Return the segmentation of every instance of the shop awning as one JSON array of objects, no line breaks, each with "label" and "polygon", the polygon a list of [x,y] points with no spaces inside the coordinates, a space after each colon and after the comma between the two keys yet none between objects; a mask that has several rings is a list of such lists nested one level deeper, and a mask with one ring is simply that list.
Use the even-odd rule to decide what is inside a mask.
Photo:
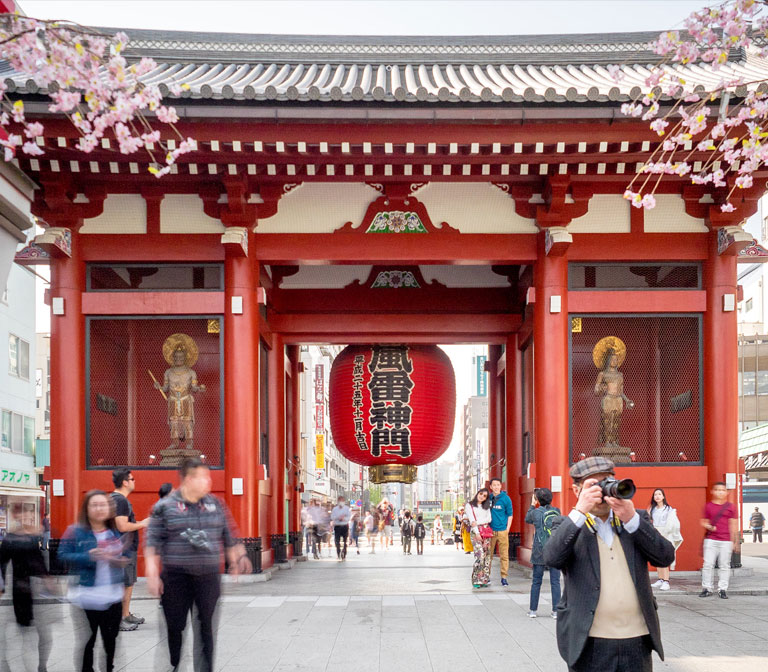
[{"label": "shop awning", "polygon": [[0,488],[0,495],[3,495],[19,497],[45,497],[45,493],[41,490],[37,489],[9,488]]}]

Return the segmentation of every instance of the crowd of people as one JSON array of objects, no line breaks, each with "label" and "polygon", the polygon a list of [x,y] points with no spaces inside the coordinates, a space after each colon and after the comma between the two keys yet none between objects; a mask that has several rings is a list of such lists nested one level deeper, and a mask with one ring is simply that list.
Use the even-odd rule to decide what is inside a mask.
[{"label": "crowd of people", "polygon": [[[179,487],[163,483],[149,517],[137,521],[130,499],[136,484],[130,468],[117,468],[112,475],[114,491],[91,490],[84,495],[77,520],[67,528],[58,545],[58,558],[76,579],[68,583],[67,597],[79,642],[76,648],[76,670],[93,672],[96,641],[101,640],[107,672],[113,672],[118,634],[138,629],[146,620],[131,610],[132,589],[136,581],[140,531],[144,530],[145,571],[149,592],[160,599],[167,635],[168,660],[172,671],[179,667],[185,629],[191,613],[195,614],[195,637],[200,671],[213,671],[215,618],[220,592],[220,566],[223,559],[232,574],[249,573],[252,568],[227,507],[212,494],[209,467],[194,458],[181,465]],[[548,488],[535,488],[524,521],[532,531],[529,561],[532,567],[528,616],[536,619],[544,577],[548,575],[559,649],[570,670],[577,672],[600,669],[632,672],[650,670],[652,650],[664,659],[653,590],[668,591],[677,550],[683,542],[680,518],[662,488],[654,488],[647,508],[638,510],[630,497],[610,496],[604,485],[615,477],[615,464],[605,457],[594,456],[575,463],[570,470],[576,504],[566,516],[553,503],[553,494]],[[342,495],[333,507],[313,500],[302,512],[307,552],[319,559],[324,547],[342,563],[353,548],[358,555],[364,538],[371,553],[393,549],[397,529],[403,555],[423,554],[427,537],[434,545],[443,543],[445,532],[440,514],[427,521],[422,511],[396,510],[386,498],[367,510],[352,510]],[[34,646],[24,647],[24,657],[37,656],[35,667],[43,672],[51,655],[51,624],[35,608],[36,598],[55,596],[59,588],[50,575],[45,555],[50,527],[39,526],[32,511],[11,508],[11,525],[0,546],[0,595],[6,590],[6,566],[14,568],[11,589],[14,622],[24,635],[36,631]],[[509,534],[513,518],[512,501],[495,477],[455,513],[447,542],[474,556],[470,584],[479,591],[492,585],[492,561],[498,550],[499,586],[508,586]],[[699,521],[704,531],[701,597],[728,599],[731,554],[738,541],[738,516],[725,483],[716,482]],[[749,520],[754,542],[761,542],[766,519],[756,506]],[[0,649],[7,651],[11,630],[4,626]],[[648,566],[655,568],[657,580],[651,584]]]}]

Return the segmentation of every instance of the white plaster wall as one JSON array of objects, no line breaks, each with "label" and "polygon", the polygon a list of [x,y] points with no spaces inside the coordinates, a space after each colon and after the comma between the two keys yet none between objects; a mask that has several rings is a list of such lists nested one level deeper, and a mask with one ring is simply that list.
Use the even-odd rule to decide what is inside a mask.
[{"label": "white plaster wall", "polygon": [[534,220],[521,217],[516,213],[514,200],[506,193],[489,183],[465,183],[437,182],[428,184],[417,192],[417,197],[425,206],[433,224],[438,227],[444,222],[464,233],[534,233],[538,231]]},{"label": "white plaster wall", "polygon": [[259,220],[257,228],[257,233],[330,233],[351,221],[356,228],[361,223],[369,204],[381,196],[380,192],[365,183],[304,183],[283,195],[278,204],[278,211],[274,216]]},{"label": "white plaster wall", "polygon": [[685,204],[681,196],[671,194],[655,195],[656,206],[650,210],[646,210],[644,214],[644,232],[649,233],[674,233],[707,232],[708,230],[704,220],[689,216],[685,211]]},{"label": "white plaster wall", "polygon": [[146,202],[140,194],[109,194],[105,200],[102,214],[94,218],[86,219],[79,233],[90,234],[141,234],[146,233]]},{"label": "white plaster wall", "polygon": [[627,233],[631,232],[630,213],[630,203],[620,195],[604,194],[597,194],[590,199],[589,206],[587,213],[581,217],[575,219],[568,225],[568,231],[572,233]]},{"label": "white plaster wall", "polygon": [[161,202],[160,209],[160,233],[223,233],[225,228],[220,220],[209,217],[203,210],[203,201],[199,196],[192,194],[179,194],[175,195],[166,195]]}]

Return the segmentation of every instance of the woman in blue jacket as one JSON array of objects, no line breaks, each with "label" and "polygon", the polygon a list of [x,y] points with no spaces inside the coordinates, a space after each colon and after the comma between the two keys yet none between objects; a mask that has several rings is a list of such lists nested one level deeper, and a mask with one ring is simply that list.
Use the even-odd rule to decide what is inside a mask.
[{"label": "woman in blue jacket", "polygon": [[113,671],[116,642],[122,613],[122,601],[124,586],[124,568],[129,559],[120,534],[115,527],[113,506],[110,497],[102,490],[92,490],[85,494],[77,524],[69,527],[62,540],[59,550],[59,556],[79,579],[78,585],[73,587],[70,593],[70,601],[82,609],[90,628],[90,635],[84,646],[81,662],[81,672],[93,672],[93,654],[97,634],[100,629],[106,656],[107,672]]}]

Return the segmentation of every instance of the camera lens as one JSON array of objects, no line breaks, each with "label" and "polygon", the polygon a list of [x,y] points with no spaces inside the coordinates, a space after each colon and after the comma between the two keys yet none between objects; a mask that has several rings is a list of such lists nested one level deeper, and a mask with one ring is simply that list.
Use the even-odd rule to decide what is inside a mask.
[{"label": "camera lens", "polygon": [[625,479],[617,480],[613,478],[607,478],[597,484],[601,487],[603,496],[612,497],[622,499],[630,499],[636,494],[636,487],[631,479]]}]

